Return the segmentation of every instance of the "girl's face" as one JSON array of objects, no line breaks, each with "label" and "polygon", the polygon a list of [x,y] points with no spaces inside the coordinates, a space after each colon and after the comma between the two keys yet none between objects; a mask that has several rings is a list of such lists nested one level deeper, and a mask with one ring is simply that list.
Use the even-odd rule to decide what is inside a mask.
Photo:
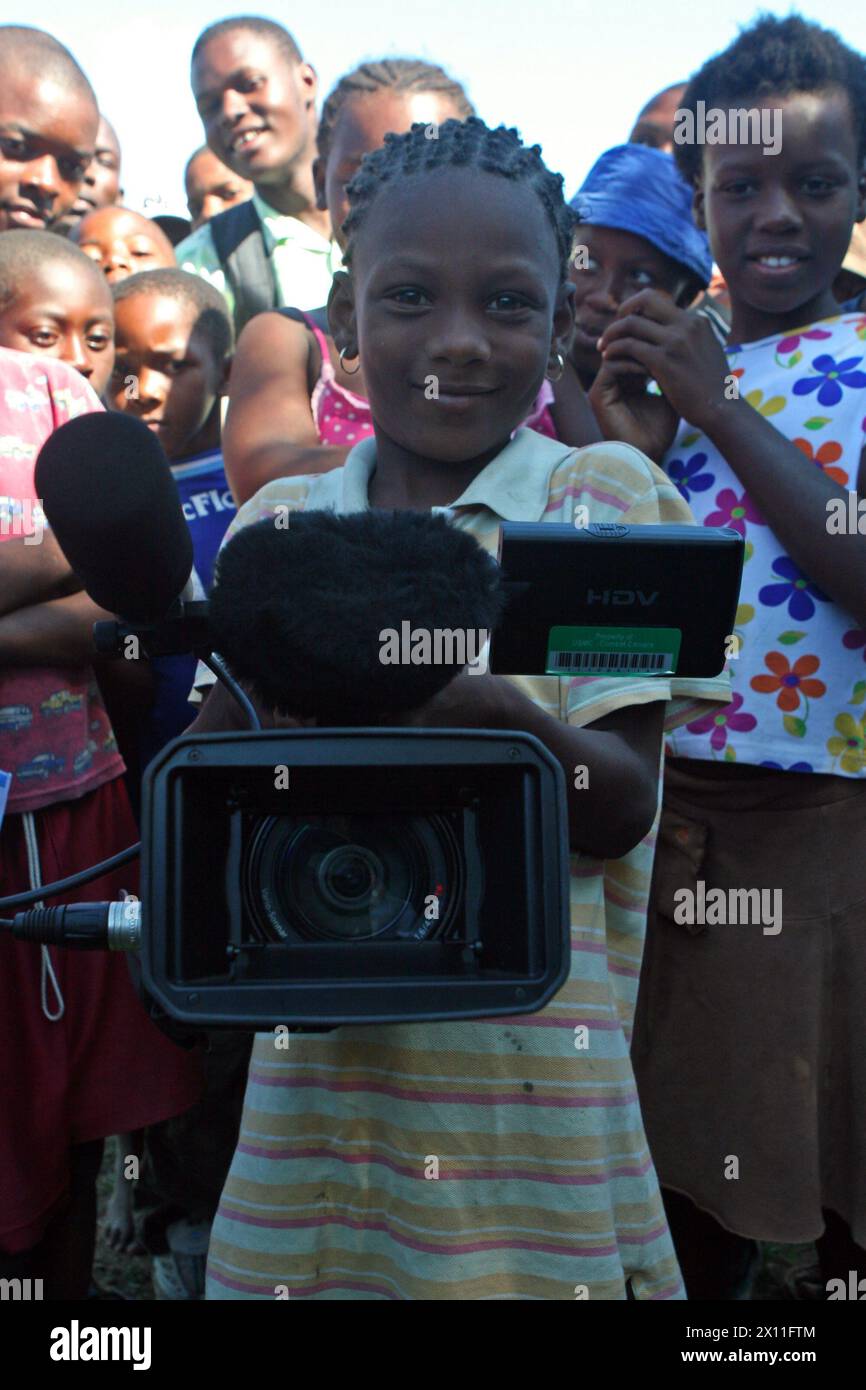
[{"label": "girl's face", "polygon": [[732,341],[752,341],[832,315],[837,309],[831,288],[849,244],[853,224],[866,214],[866,182],[858,167],[855,125],[847,94],[834,87],[825,92],[801,93],[744,104],[781,112],[781,147],[777,155],[765,154],[761,145],[706,145],[695,201],[696,220],[707,229],[716,261],[729,288],[732,310]]},{"label": "girl's face", "polygon": [[561,280],[556,238],[539,198],[527,185],[479,170],[451,168],[385,186],[371,207],[353,245],[353,269],[332,292],[331,319],[338,346],[360,354],[377,433],[415,456],[458,464],[497,453],[529,411],[556,352],[566,353],[571,332],[573,287]]},{"label": "girl's face", "polygon": [[319,208],[330,213],[333,234],[342,250],[346,243],[340,229],[350,209],[345,187],[357,172],[364,156],[382,146],[387,132],[404,133],[416,122],[438,125],[459,115],[454,103],[440,94],[428,92],[404,93],[384,89],[377,92],[355,96],[345,101],[338,114],[326,160],[318,158],[313,166]]},{"label": "girl's face", "polygon": [[36,355],[56,358],[77,370],[100,397],[106,389],[114,363],[114,326],[111,297],[107,285],[93,274],[47,258],[40,269],[22,276],[19,291],[0,315],[0,345]]}]

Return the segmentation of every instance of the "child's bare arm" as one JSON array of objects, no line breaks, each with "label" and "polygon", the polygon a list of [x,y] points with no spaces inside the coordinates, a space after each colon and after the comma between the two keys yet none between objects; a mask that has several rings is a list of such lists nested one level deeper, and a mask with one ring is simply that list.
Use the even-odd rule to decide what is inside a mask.
[{"label": "child's bare arm", "polygon": [[75,592],[81,587],[52,533],[45,529],[38,544],[31,538],[16,537],[0,544],[0,617],[21,608]]},{"label": "child's bare arm", "polygon": [[348,450],[321,446],[311,412],[308,370],[309,334],[302,324],[275,313],[265,313],[250,321],[241,335],[231,369],[229,406],[223,434],[223,454],[228,481],[239,507],[265,484],[275,478],[327,471],[344,463]]},{"label": "child's bare arm", "polygon": [[[654,377],[675,412],[709,437],[741,480],[754,504],[798,567],[859,623],[866,626],[866,535],[831,534],[827,527],[829,500],[847,498],[846,492],[823,473],[744,399],[726,397],[727,360],[707,321],[675,307],[665,295],[647,289],[626,302],[601,339],[603,360],[608,369],[630,377],[643,371]],[[866,478],[861,458],[857,483],[861,488]]]},{"label": "child's bare arm", "polygon": [[592,409],[589,398],[581,385],[571,359],[566,359],[562,377],[553,384],[554,396],[551,412],[556,428],[558,438],[563,442],[576,448],[599,442],[604,438]]},{"label": "child's bare arm", "polygon": [[98,607],[85,592],[21,608],[0,618],[0,667],[73,666],[90,664],[94,655],[93,626],[96,621],[113,619],[113,615]]},{"label": "child's bare arm", "polygon": [[[441,693],[416,712],[395,722],[428,727],[471,727],[524,730],[537,736],[557,758],[565,773],[569,804],[570,841],[572,849],[603,859],[618,858],[629,852],[650,830],[657,808],[659,762],[665,705],[662,699],[645,705],[627,707],[583,728],[568,725],[546,713],[504,676],[463,673],[455,677]],[[576,776],[576,768],[586,768],[586,776]]]}]

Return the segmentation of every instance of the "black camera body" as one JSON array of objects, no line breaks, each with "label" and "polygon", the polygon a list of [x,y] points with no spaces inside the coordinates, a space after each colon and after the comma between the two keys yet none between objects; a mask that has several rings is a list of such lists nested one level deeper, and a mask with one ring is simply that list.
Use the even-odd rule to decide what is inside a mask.
[{"label": "black camera body", "polygon": [[142,985],[155,1004],[172,1019],[199,1027],[322,1029],[344,1024],[485,1017],[538,1011],[564,983],[570,962],[568,820],[564,770],[539,740],[524,732],[371,728],[346,730],[294,729],[181,737],[158,754],[145,773],[142,808]]}]

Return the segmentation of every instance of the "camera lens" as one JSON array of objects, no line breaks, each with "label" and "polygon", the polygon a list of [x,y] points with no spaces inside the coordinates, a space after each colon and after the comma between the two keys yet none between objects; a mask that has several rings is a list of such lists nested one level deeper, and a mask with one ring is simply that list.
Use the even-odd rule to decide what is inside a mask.
[{"label": "camera lens", "polygon": [[358,909],[368,906],[384,881],[384,872],[380,861],[369,851],[358,845],[337,847],[326,855],[319,868],[319,889],[323,899],[336,909]]},{"label": "camera lens", "polygon": [[388,938],[422,941],[443,934],[462,895],[463,865],[453,819],[447,815],[393,817],[384,814],[255,818],[247,841],[243,879],[246,908],[261,936],[270,941],[314,940],[352,942]]}]

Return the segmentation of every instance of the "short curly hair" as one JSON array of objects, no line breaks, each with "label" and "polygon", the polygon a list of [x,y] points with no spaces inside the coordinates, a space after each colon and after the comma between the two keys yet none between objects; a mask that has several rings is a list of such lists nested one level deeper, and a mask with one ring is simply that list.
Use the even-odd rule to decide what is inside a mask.
[{"label": "short curly hair", "polygon": [[195,315],[194,331],[208,343],[214,362],[221,367],[232,352],[234,343],[233,325],[223,296],[215,287],[198,275],[171,267],[139,272],[123,279],[111,286],[114,305],[138,295],[154,296],[171,299],[187,308]]},{"label": "short curly hair", "polygon": [[27,293],[33,277],[37,278],[53,264],[62,265],[70,274],[76,273],[90,283],[98,303],[110,288],[99,266],[76,245],[57,233],[27,229],[12,229],[0,235],[0,312],[4,312],[20,293]]},{"label": "short curly hair", "polygon": [[343,258],[347,265],[351,263],[354,241],[368,211],[386,184],[451,167],[472,168],[528,184],[543,205],[556,239],[562,279],[566,280],[576,218],[564,199],[562,176],[548,170],[542,159],[540,145],[526,146],[515,129],[502,126],[490,128],[479,118],[471,117],[464,121],[451,119],[436,128],[435,138],[431,138],[429,126],[417,122],[404,134],[386,133],[384,146],[365,156],[357,173],[347,186],[350,211],[342,228],[348,242]]},{"label": "short curly hair", "polygon": [[195,42],[191,57],[191,67],[195,64],[207,45],[213,40],[238,31],[244,31],[272,44],[285,60],[292,65],[301,63],[303,59],[301,51],[294,37],[285,28],[274,21],[259,16],[239,15],[227,17],[213,23],[205,28]]},{"label": "short curly hair", "polygon": [[[822,91],[835,86],[845,90],[851,104],[858,144],[858,159],[862,162],[866,153],[866,59],[848,46],[834,32],[794,14],[782,19],[764,14],[742,32],[729,47],[706,62],[690,79],[679,108],[690,111],[694,120],[699,99],[709,108],[727,108],[771,96]],[[674,144],[674,154],[682,174],[693,183],[701,174],[703,146],[693,143]]]}]

